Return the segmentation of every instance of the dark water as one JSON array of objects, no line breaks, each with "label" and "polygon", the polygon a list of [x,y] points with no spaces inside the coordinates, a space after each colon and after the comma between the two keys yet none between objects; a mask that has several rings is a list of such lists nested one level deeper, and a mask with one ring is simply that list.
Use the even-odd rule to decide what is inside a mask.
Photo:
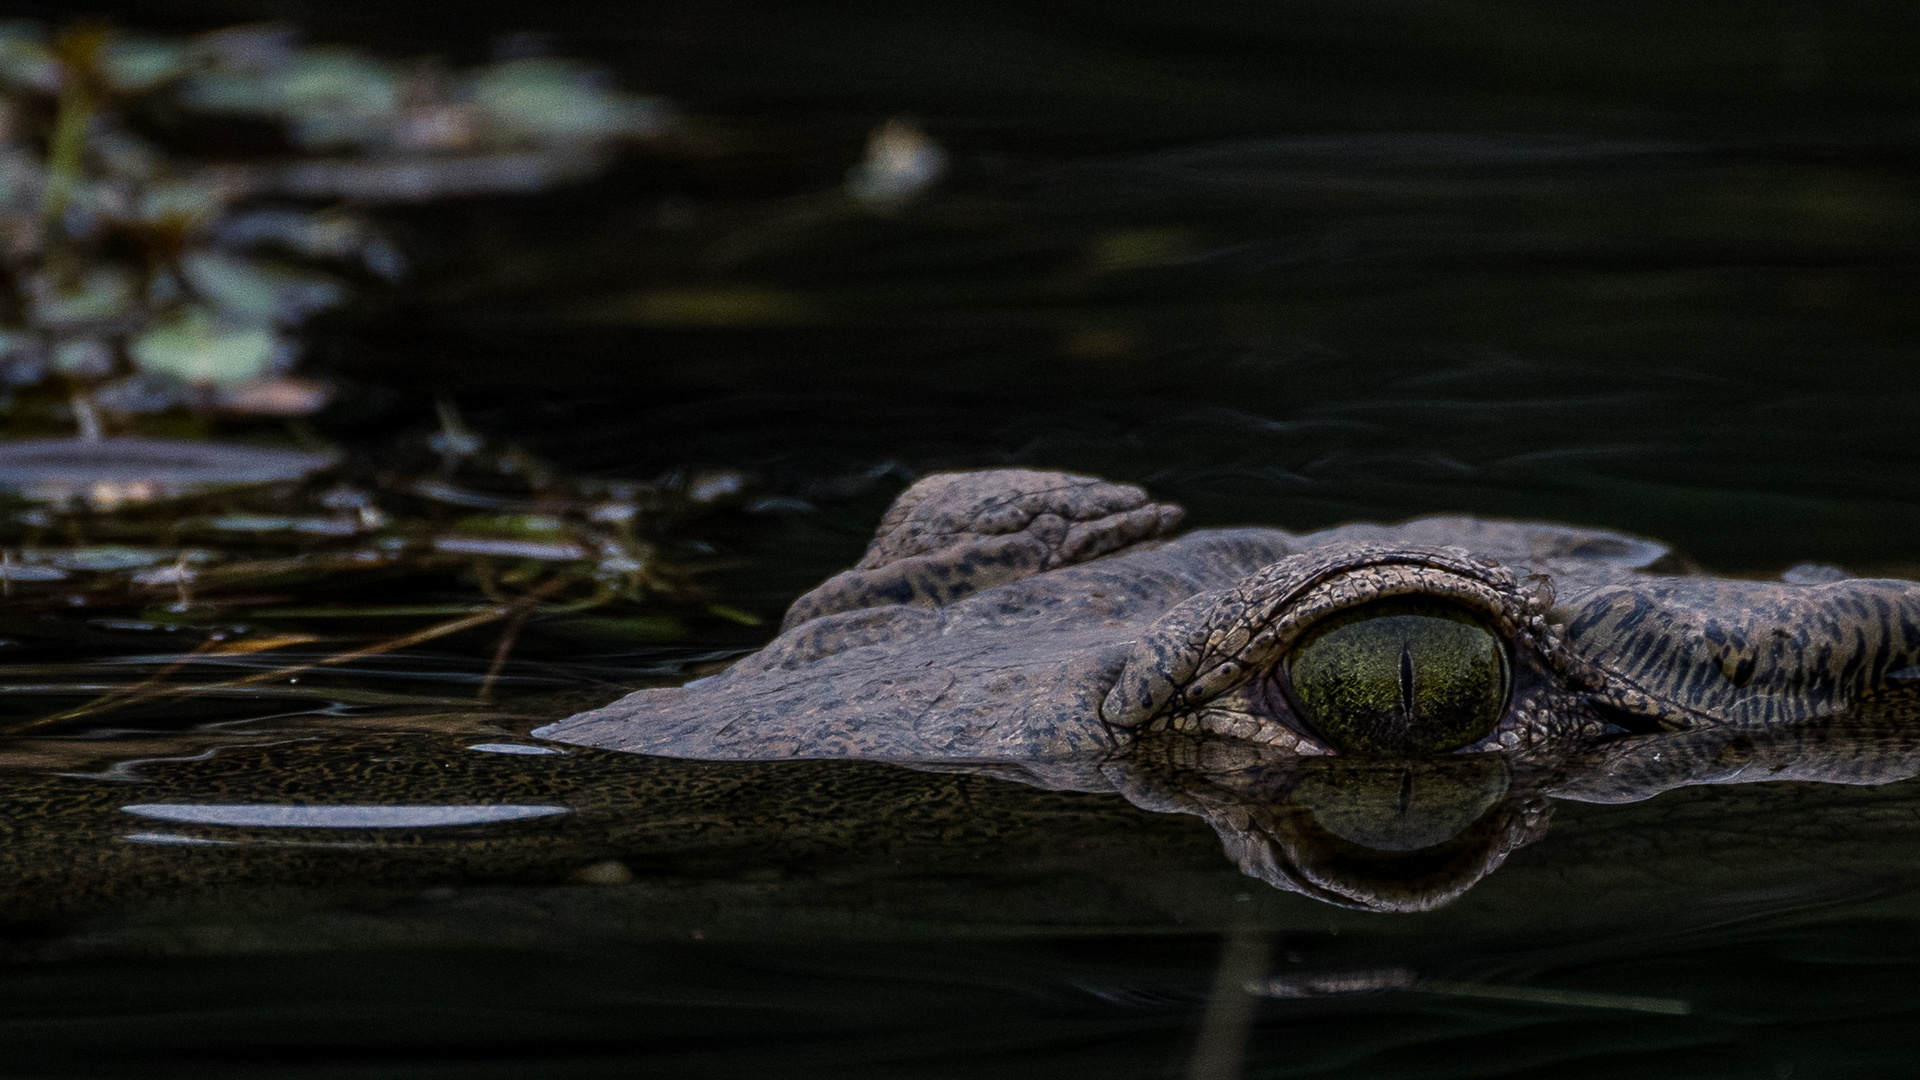
[{"label": "dark water", "polygon": [[[498,33],[532,28],[683,104],[698,136],[549,197],[442,205],[394,220],[424,266],[412,284],[322,328],[316,364],[358,389],[318,426],[333,439],[372,444],[426,424],[434,395],[456,400],[471,424],[579,473],[644,479],[686,465],[740,468],[788,509],[725,525],[720,595],[763,617],[856,556],[882,507],[910,477],[942,467],[1025,463],[1139,481],[1204,524],[1317,525],[1448,511],[1560,520],[1658,535],[1718,572],[1767,575],[1804,560],[1887,574],[1920,575],[1919,91],[1914,11],[1898,5],[985,5],[569,5],[177,3],[117,6],[123,22],[178,30],[262,17],[297,19],[318,39],[475,58]],[[696,766],[584,751],[540,756],[476,751],[652,679],[680,677],[769,633],[702,625],[671,645],[532,628],[493,709],[470,706],[492,639],[454,639],[257,696],[185,699],[1,744],[8,964],[0,972],[0,1071],[21,1075],[550,1076],[655,1075],[1842,1076],[1903,1074],[1920,1000],[1920,791],[1786,782],[1683,789],[1627,806],[1558,803],[1550,830],[1447,908],[1408,916],[1344,911],[1242,876],[1201,819],[981,778],[832,764]],[[161,630],[107,630],[76,615],[11,627],[10,715],[45,714],[154,671],[185,646]],[[435,828],[177,823],[123,807],[308,801],[337,805],[566,807],[567,814]],[[871,127],[911,115],[952,155],[937,190],[893,217],[851,211],[832,197]],[[1413,971],[1414,988],[1326,998],[1244,999],[1238,980]]]}]

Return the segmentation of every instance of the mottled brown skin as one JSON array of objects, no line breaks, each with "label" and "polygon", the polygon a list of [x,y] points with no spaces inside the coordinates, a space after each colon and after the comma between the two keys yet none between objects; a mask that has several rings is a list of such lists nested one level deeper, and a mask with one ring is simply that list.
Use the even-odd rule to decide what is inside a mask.
[{"label": "mottled brown skin", "polygon": [[1303,758],[1335,753],[1291,708],[1274,672],[1298,637],[1325,615],[1386,596],[1437,596],[1475,611],[1509,646],[1515,680],[1509,710],[1489,736],[1457,752],[1515,754],[1635,733],[1726,727],[1757,730],[1837,716],[1920,671],[1920,582],[1846,579],[1808,585],[1701,577],[1663,544],[1607,531],[1447,517],[1294,534],[1270,528],[1200,530],[1170,539],[1182,513],[1133,487],[1055,472],[1000,470],[931,476],[910,487],[887,514],[865,559],[795,602],[779,638],[722,674],[677,688],[647,690],[535,732],[554,741],[697,759],[843,758],[996,771],[1052,787],[1111,791],[1099,767],[1153,731],[1227,737]]}]

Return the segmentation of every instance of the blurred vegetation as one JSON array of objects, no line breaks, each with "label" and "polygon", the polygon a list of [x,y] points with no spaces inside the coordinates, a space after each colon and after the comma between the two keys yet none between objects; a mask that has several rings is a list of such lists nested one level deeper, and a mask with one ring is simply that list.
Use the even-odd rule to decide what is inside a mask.
[{"label": "blurred vegetation", "polygon": [[[702,580],[728,561],[695,534],[725,535],[729,519],[756,508],[749,477],[722,471],[681,471],[647,483],[566,477],[515,448],[490,444],[443,408],[444,426],[430,438],[406,440],[380,460],[351,458],[297,479],[105,505],[86,499],[15,507],[0,522],[0,643],[11,655],[6,674],[27,715],[0,725],[0,732],[17,733],[163,700],[313,696],[309,672],[323,675],[451,638],[482,661],[468,676],[480,701],[490,702],[516,649],[533,640],[617,650],[679,642],[698,631],[710,640],[761,626],[761,617],[726,603]],[[111,656],[129,635],[173,649],[100,687],[95,650]],[[324,693],[341,702],[402,704],[406,694],[362,694],[334,678]],[[78,707],[38,708],[25,704],[41,693],[84,695]]]},{"label": "blurred vegetation", "polygon": [[312,315],[343,303],[352,284],[401,278],[407,261],[366,216],[366,207],[483,192],[532,191],[595,172],[616,140],[658,138],[669,120],[661,101],[618,93],[585,64],[538,56],[505,59],[461,73],[432,57],[403,64],[342,47],[303,47],[291,28],[263,24],[170,39],[80,21],[60,27],[15,20],[0,24],[0,365],[1,409],[16,419],[61,415],[91,439],[138,416],[181,408],[289,416],[312,412],[327,400],[325,385],[290,375],[301,349],[297,331]]}]

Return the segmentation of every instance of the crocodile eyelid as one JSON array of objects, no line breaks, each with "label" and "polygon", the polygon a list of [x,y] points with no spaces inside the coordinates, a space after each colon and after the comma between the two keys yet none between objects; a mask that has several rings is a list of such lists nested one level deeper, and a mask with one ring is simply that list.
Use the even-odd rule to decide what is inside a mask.
[{"label": "crocodile eyelid", "polygon": [[1427,595],[1459,602],[1487,616],[1495,633],[1505,640],[1525,639],[1536,651],[1551,651],[1557,643],[1534,628],[1528,601],[1507,569],[1472,559],[1461,549],[1434,550],[1367,548],[1337,553],[1308,551],[1268,566],[1234,588],[1197,596],[1173,610],[1133,645],[1128,661],[1101,706],[1102,719],[1121,727],[1137,727],[1172,708],[1195,709],[1230,693],[1254,673],[1272,666],[1299,635],[1327,616],[1368,602],[1397,595]]}]

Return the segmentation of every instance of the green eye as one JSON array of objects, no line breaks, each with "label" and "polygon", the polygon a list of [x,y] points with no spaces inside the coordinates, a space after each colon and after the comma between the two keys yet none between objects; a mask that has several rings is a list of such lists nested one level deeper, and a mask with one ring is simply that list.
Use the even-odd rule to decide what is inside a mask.
[{"label": "green eye", "polygon": [[1504,713],[1510,689],[1505,644],[1481,622],[1457,606],[1421,598],[1393,598],[1358,606],[1330,617],[1306,632],[1285,664],[1292,692],[1306,722],[1340,751],[1360,755],[1405,756],[1448,751],[1473,743],[1493,730]]}]

